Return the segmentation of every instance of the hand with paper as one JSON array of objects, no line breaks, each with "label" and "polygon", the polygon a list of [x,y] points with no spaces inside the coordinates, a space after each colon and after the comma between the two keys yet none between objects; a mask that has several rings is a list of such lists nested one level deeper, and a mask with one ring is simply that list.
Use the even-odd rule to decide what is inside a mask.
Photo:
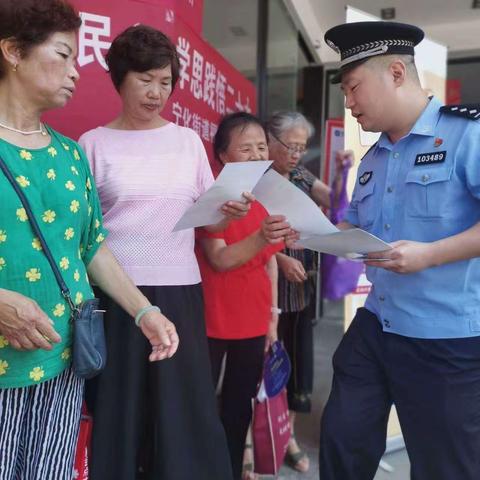
[{"label": "hand with paper", "polygon": [[[376,252],[366,255],[365,264],[372,267],[380,267],[398,273],[414,273],[434,266],[435,262],[432,257],[435,253],[431,243],[417,242],[413,241],[401,240],[400,241],[392,242],[388,251]],[[381,260],[377,259],[382,256]]]},{"label": "hand with paper", "polygon": [[193,206],[188,209],[175,226],[174,231],[203,226],[216,224],[225,219],[225,216],[232,215],[232,209],[233,205],[228,205],[229,202],[241,202],[245,200],[244,192],[251,192],[266,169],[273,163],[269,161],[255,161],[251,162],[230,163],[225,166],[210,189],[202,195],[200,197]]},{"label": "hand with paper", "polygon": [[264,219],[261,226],[260,233],[267,243],[274,244],[284,242],[287,244],[296,242],[299,238],[298,233],[291,228],[284,215],[270,215]]},{"label": "hand with paper", "polygon": [[363,230],[356,228],[341,231],[335,227],[312,200],[300,190],[283,177],[273,170],[269,170],[259,181],[252,192],[256,198],[266,209],[271,214],[284,214],[293,229],[300,233],[299,245],[312,250],[353,259],[372,252],[386,251],[391,248],[389,244]]},{"label": "hand with paper", "polygon": [[241,200],[238,201],[234,200],[230,200],[223,204],[220,210],[225,217],[230,220],[234,220],[240,218],[242,218],[246,215],[250,208],[251,203],[255,202],[255,197],[249,192],[243,192]]},{"label": "hand with paper", "polygon": [[255,197],[250,192],[243,192],[241,201],[229,200],[220,207],[220,210],[223,215],[223,219],[219,222],[215,224],[205,226],[206,229],[212,232],[217,232],[222,231],[229,226],[230,221],[240,219],[246,216],[250,210],[251,204],[255,201]]},{"label": "hand with paper", "polygon": [[273,162],[267,161],[230,163],[225,166],[215,182],[182,217],[176,225],[174,231],[201,226],[219,224],[225,217],[226,211],[221,206],[230,201],[241,201],[244,192],[252,192],[254,196],[265,208],[271,216],[264,226],[268,238],[271,243],[282,240],[289,242],[296,239],[294,232],[281,239],[278,232],[283,231],[278,218],[272,220],[273,216],[281,215],[285,217],[292,229],[300,234],[300,239],[298,244],[302,247],[321,252],[348,258],[359,258],[368,253],[389,250],[390,245],[365,231],[357,228],[341,231],[335,227],[312,200],[290,182],[273,170],[263,173]]}]

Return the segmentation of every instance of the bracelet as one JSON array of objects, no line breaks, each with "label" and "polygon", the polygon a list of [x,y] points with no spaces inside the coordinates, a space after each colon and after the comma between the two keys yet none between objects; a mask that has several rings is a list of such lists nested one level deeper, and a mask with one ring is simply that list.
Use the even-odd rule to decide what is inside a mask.
[{"label": "bracelet", "polygon": [[140,326],[140,322],[143,315],[150,311],[154,310],[159,312],[160,313],[162,312],[158,306],[149,305],[145,307],[144,307],[136,314],[135,319],[135,323],[138,327]]},{"label": "bracelet", "polygon": [[281,314],[282,312],[282,310],[280,308],[273,306],[271,307],[271,311],[272,313]]}]

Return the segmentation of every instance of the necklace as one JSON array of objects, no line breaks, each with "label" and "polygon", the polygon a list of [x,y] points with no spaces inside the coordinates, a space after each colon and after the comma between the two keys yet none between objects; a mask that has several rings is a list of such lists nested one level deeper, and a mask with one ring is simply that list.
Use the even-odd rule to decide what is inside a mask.
[{"label": "necklace", "polygon": [[0,123],[0,127],[23,135],[31,135],[39,133],[46,137],[47,133],[47,132],[43,124],[41,122],[40,124],[40,128],[37,130],[27,131],[23,131],[6,125],[2,123]]}]

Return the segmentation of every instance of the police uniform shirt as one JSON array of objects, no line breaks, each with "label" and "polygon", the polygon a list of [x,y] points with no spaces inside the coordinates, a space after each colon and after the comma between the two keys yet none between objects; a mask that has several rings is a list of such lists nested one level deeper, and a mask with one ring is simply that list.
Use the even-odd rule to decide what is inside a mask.
[{"label": "police uniform shirt", "polygon": [[[393,145],[385,133],[363,159],[360,165],[350,207],[345,220],[389,242],[404,240],[431,242],[461,233],[480,221],[480,123],[440,112],[441,103],[433,97],[408,134]],[[473,258],[426,269],[413,274],[398,274],[381,268],[367,267],[367,276],[373,285],[365,306],[379,318],[385,331],[416,338],[456,338],[480,335],[480,258]]]}]

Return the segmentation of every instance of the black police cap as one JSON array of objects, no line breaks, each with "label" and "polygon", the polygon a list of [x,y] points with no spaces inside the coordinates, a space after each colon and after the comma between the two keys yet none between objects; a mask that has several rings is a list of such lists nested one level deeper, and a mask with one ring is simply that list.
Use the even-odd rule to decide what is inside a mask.
[{"label": "black police cap", "polygon": [[333,77],[333,83],[340,83],[342,74],[374,56],[392,54],[401,54],[414,55],[414,47],[424,39],[424,32],[419,28],[413,25],[396,22],[371,21],[365,22],[348,23],[336,26],[328,30],[324,37],[327,44],[334,50],[341,55],[341,65],[339,73]]}]

